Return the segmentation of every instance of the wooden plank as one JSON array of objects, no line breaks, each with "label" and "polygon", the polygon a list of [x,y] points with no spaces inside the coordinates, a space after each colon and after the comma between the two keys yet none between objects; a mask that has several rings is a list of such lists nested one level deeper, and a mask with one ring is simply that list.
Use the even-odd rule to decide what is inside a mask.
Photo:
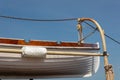
[{"label": "wooden plank", "polygon": [[22,45],[28,45],[41,46],[55,46],[68,47],[98,47],[98,45],[96,44],[84,43],[78,44],[78,42],[62,42],[58,43],[55,41],[46,41],[42,40],[44,41],[40,40],[30,40],[29,42],[25,42],[25,40],[23,39],[19,39],[5,38],[0,38],[0,43],[3,44],[9,44]]}]

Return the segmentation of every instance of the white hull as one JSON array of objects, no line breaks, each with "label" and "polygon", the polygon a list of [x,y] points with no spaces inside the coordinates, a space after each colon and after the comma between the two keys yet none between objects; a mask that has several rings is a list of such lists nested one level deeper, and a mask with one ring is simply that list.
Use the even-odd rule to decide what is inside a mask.
[{"label": "white hull", "polygon": [[[7,53],[0,53],[0,74],[1,78],[43,78],[54,77],[55,78],[60,77],[88,77],[93,75],[98,69],[100,60],[99,57],[91,56],[74,56],[56,55],[47,55],[45,59],[41,59],[35,58],[37,59],[31,58],[23,58],[22,59],[21,54]],[[71,52],[71,51],[83,53],[99,53],[99,49],[92,48],[88,48],[82,47],[83,48],[77,47],[58,47],[50,46],[52,47],[46,46],[45,46],[48,50],[55,51],[64,51]],[[21,48],[21,46],[7,46],[7,47],[12,48]],[[1,47],[6,47],[2,45]]]}]

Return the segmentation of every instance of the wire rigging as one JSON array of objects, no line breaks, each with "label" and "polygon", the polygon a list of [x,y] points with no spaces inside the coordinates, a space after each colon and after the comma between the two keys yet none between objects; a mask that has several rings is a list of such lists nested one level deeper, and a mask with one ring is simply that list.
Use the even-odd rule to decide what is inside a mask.
[{"label": "wire rigging", "polygon": [[[105,36],[111,40],[115,42],[120,45],[120,42],[108,35],[104,33]],[[96,28],[90,24],[86,22],[83,23],[85,23],[95,30]],[[98,29],[97,30],[98,32]]]},{"label": "wire rigging", "polygon": [[1,18],[14,19],[18,20],[31,21],[37,21],[41,22],[39,21],[46,22],[52,21],[50,22],[55,21],[53,22],[58,21],[68,21],[77,20],[77,18],[72,18],[60,19],[37,19],[27,18],[23,18],[11,16],[0,16]]},{"label": "wire rigging", "polygon": [[97,31],[97,29],[98,28],[94,29],[91,33],[87,34],[84,38],[80,40],[80,42],[84,40],[89,37]]},{"label": "wire rigging", "polygon": [[[27,18],[23,18],[11,16],[4,16],[0,15],[0,18],[13,19],[18,20],[31,21],[44,22],[51,22],[64,21],[73,21],[79,19],[77,18],[72,18],[58,19],[37,19]],[[120,45],[120,42],[110,36],[106,34],[104,34],[106,37]],[[89,25],[92,29],[96,30],[96,28],[87,22],[84,21],[85,24]],[[93,31],[90,35],[95,32]],[[97,31],[98,31],[98,30],[97,29]],[[88,34],[88,36],[89,36],[89,35]]]}]

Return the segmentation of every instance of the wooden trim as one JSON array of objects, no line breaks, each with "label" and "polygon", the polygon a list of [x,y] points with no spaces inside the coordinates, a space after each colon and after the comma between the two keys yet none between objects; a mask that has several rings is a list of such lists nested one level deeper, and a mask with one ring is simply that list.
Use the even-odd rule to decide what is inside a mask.
[{"label": "wooden trim", "polygon": [[41,46],[58,46],[57,42],[49,41],[42,41],[38,40],[40,41],[36,40],[30,40],[28,43],[28,45],[32,45]]},{"label": "wooden trim", "polygon": [[66,47],[95,47],[99,46],[96,44],[84,43],[78,44],[78,42],[62,42],[58,43],[54,41],[46,41],[42,40],[44,41],[40,40],[30,40],[29,42],[25,42],[25,40],[23,39],[14,39],[4,38],[0,38],[0,43],[6,44],[10,44],[21,45],[27,45],[40,46],[59,46],[63,47],[61,46]]},{"label": "wooden trim", "polygon": [[13,44],[19,44],[24,45],[26,43],[25,40],[19,39],[14,39],[4,38],[0,38],[0,43]]}]

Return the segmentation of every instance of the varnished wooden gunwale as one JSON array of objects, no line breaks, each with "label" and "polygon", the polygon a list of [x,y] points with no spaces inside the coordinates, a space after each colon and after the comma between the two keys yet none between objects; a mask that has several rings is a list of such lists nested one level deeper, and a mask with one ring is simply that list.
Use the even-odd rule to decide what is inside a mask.
[{"label": "varnished wooden gunwale", "polygon": [[59,43],[55,41],[51,41],[37,40],[31,40],[28,42],[27,42],[23,39],[16,39],[4,38],[0,38],[0,43],[3,44],[9,44],[22,45],[27,45],[40,46],[59,46],[63,47],[61,46],[66,47],[98,47],[98,45],[96,44],[84,43],[78,44],[78,42],[61,42]]}]

